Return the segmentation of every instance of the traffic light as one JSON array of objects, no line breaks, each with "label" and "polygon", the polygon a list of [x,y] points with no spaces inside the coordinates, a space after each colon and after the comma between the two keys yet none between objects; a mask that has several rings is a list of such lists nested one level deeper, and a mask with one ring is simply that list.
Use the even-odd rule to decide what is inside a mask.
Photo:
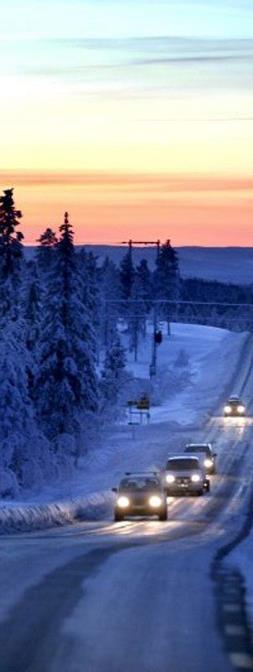
[{"label": "traffic light", "polygon": [[157,330],[155,333],[154,338],[155,336],[155,341],[157,344],[161,344],[162,342],[162,334],[161,330]]}]

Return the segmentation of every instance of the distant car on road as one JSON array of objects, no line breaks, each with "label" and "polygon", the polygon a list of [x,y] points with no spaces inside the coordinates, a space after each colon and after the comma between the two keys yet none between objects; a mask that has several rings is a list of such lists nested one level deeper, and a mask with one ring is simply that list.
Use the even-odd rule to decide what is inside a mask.
[{"label": "distant car on road", "polygon": [[191,443],[186,445],[184,452],[190,454],[198,456],[202,463],[207,474],[212,474],[212,475],[216,473],[216,461],[215,459],[217,455],[213,450],[211,443]]},{"label": "distant car on road", "polygon": [[206,476],[205,470],[199,458],[195,455],[180,455],[171,457],[167,461],[164,478],[164,487],[167,495],[181,495],[185,493],[189,494],[202,495],[210,489],[210,483]]},{"label": "distant car on road", "polygon": [[244,417],[246,412],[246,408],[244,403],[242,401],[237,395],[232,395],[228,400],[225,406],[224,407],[224,416],[227,417]]},{"label": "distant car on road", "polygon": [[137,474],[127,474],[121,481],[118,488],[112,488],[113,492],[117,493],[114,511],[114,521],[122,521],[127,516],[152,516],[157,515],[161,521],[167,521],[167,506],[166,495],[161,480],[156,474],[145,473]]}]

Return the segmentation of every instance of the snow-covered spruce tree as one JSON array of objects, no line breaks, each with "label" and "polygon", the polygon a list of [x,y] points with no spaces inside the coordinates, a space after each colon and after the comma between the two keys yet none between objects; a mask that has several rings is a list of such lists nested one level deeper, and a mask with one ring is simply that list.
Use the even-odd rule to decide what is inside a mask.
[{"label": "snow-covered spruce tree", "polygon": [[135,271],[132,256],[132,248],[130,247],[127,252],[124,256],[121,262],[120,267],[120,284],[122,300],[127,303],[131,298],[135,275]]},{"label": "snow-covered spruce tree", "polygon": [[139,317],[138,318],[138,330],[144,337],[146,334],[146,321],[151,309],[152,303],[152,275],[150,270],[146,259],[142,259],[140,263],[136,268],[136,272],[135,283],[134,283],[136,295],[139,301],[138,308]]},{"label": "snow-covered spruce tree", "polygon": [[142,259],[136,268],[136,273],[138,282],[139,290],[139,294],[140,298],[144,301],[145,305],[146,312],[148,313],[151,309],[152,295],[152,275],[150,270],[146,259]]},{"label": "snow-covered spruce tree", "polygon": [[86,250],[83,248],[78,255],[79,268],[81,276],[80,295],[84,307],[85,323],[85,327],[84,338],[89,344],[90,353],[93,358],[94,363],[98,361],[99,355],[99,342],[101,311],[101,305],[99,288],[98,283],[98,274],[96,258],[92,252],[86,253]]},{"label": "snow-covered spruce tree", "polygon": [[21,488],[38,484],[43,475],[48,477],[49,470],[47,471],[49,464],[52,473],[52,466],[49,454],[49,447],[47,441],[37,429],[32,406],[28,393],[27,373],[30,360],[27,356],[27,351],[25,339],[25,325],[23,305],[25,267],[22,246],[23,233],[15,231],[22,214],[15,207],[13,196],[13,189],[8,189],[0,199],[0,321],[1,325],[0,336],[0,494],[13,495]]},{"label": "snow-covered spruce tree", "polygon": [[54,256],[55,251],[57,243],[57,238],[56,234],[52,229],[48,227],[41,235],[38,240],[39,245],[36,252],[36,259],[39,271],[43,274],[48,272],[53,264]]},{"label": "snow-covered spruce tree", "polygon": [[36,263],[32,261],[27,264],[24,296],[23,305],[23,315],[25,323],[25,340],[28,351],[33,352],[39,340],[40,333],[41,317],[42,306],[41,303],[41,289],[37,271]]},{"label": "snow-covered spruce tree", "polygon": [[1,496],[14,496],[18,494],[19,489],[30,487],[38,487],[44,478],[53,477],[54,467],[53,457],[50,452],[49,444],[36,425],[33,409],[28,393],[26,370],[24,355],[25,351],[23,345],[17,341],[16,335],[10,327],[1,335],[0,348],[0,492]]},{"label": "snow-covered spruce tree", "polygon": [[32,399],[33,397],[33,389],[34,379],[37,372],[38,362],[38,344],[40,339],[42,316],[42,296],[41,285],[37,271],[37,265],[34,261],[30,261],[26,266],[26,275],[24,291],[23,306],[24,341],[27,351],[27,370],[29,393]]},{"label": "snow-covered spruce tree", "polygon": [[5,189],[0,199],[0,320],[2,317],[5,323],[7,319],[18,320],[19,314],[21,291],[23,256],[23,251],[22,244],[23,234],[16,229],[19,226],[22,215],[21,211],[15,208],[13,193],[13,189]]},{"label": "snow-covered spruce tree", "polygon": [[44,302],[43,328],[41,333],[40,352],[40,366],[35,385],[37,411],[41,426],[49,439],[53,441],[54,447],[60,458],[67,452],[77,457],[84,448],[85,420],[88,413],[94,414],[98,407],[98,388],[94,360],[93,345],[89,341],[88,317],[82,300],[83,284],[78,257],[73,244],[73,232],[66,212],[64,222],[60,229],[60,238],[57,246],[53,267],[47,277],[47,285]]},{"label": "snow-covered spruce tree", "polygon": [[180,287],[180,282],[178,260],[177,253],[172,247],[169,239],[160,249],[156,262],[156,267],[153,275],[154,297],[158,302],[158,317],[166,319],[168,326],[168,333],[170,333],[170,306],[166,301],[173,301],[178,299]]},{"label": "snow-covered spruce tree", "polygon": [[107,412],[110,417],[117,412],[117,404],[122,396],[123,389],[126,378],[125,366],[126,364],[126,358],[125,351],[121,344],[119,336],[115,334],[113,343],[106,352],[104,367],[101,376],[101,385],[103,410]]},{"label": "snow-covered spruce tree", "polygon": [[138,349],[139,345],[140,335],[145,336],[146,308],[144,299],[142,298],[142,294],[138,276],[136,272],[135,275],[132,291],[132,298],[129,302],[128,313],[128,319],[129,341],[130,351],[133,351],[134,357],[135,362],[137,362],[138,356]]},{"label": "snow-covered spruce tree", "polygon": [[120,288],[119,272],[113,261],[106,257],[99,271],[100,306],[101,312],[100,319],[101,341],[103,346],[108,347],[113,343],[118,318],[120,315],[120,303],[121,299]]},{"label": "snow-covered spruce tree", "polygon": [[133,262],[132,255],[132,248],[130,247],[122,260],[120,267],[120,282],[121,298],[122,302],[121,307],[121,313],[127,321],[129,334],[129,349],[134,351],[135,362],[137,361],[138,345],[138,340],[141,323],[140,320],[140,314],[142,301],[139,295],[139,291],[136,272]]}]

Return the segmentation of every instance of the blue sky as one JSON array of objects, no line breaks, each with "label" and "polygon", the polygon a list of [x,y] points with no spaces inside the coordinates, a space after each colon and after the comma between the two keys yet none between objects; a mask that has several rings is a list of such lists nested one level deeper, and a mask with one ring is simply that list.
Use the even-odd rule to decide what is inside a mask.
[{"label": "blue sky", "polygon": [[77,37],[121,37],[174,35],[211,37],[253,37],[253,7],[251,2],[228,0],[183,1],[157,0],[26,0],[0,0],[1,18],[0,34],[6,37],[10,36]]},{"label": "blue sky", "polygon": [[[230,240],[231,220],[244,222],[246,241],[252,230],[252,192],[250,178],[253,172],[253,2],[222,0],[56,0],[0,0],[0,89],[2,93],[0,111],[1,137],[0,173],[3,189],[6,185],[5,172],[9,171],[10,186],[16,183],[21,207],[28,214],[36,237],[38,230],[37,210],[43,214],[43,225],[51,225],[53,216],[61,217],[63,184],[67,202],[65,209],[73,210],[83,241],[83,221],[93,229],[99,227],[98,238],[117,222],[132,235],[132,222],[138,214],[142,236],[148,221],[150,232],[155,221],[167,231],[167,218],[170,211],[174,234],[183,242],[186,229],[196,243],[210,222],[216,221],[216,235],[225,227],[224,239]],[[183,184],[184,195],[164,187],[163,177],[158,189],[159,175]],[[143,177],[151,175],[157,190],[156,197]],[[85,190],[87,176],[92,174],[94,179]],[[136,182],[145,186],[134,187],[134,175],[142,176]],[[190,222],[196,227],[194,235],[190,229]],[[106,186],[101,174],[108,176]]]}]

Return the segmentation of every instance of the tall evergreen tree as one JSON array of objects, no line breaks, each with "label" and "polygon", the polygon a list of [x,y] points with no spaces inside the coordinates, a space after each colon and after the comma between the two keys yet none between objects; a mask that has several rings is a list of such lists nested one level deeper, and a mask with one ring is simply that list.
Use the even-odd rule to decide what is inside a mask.
[{"label": "tall evergreen tree", "polygon": [[40,337],[41,319],[42,304],[41,295],[41,288],[38,276],[36,263],[34,261],[27,263],[26,283],[24,301],[23,315],[25,324],[25,341],[28,351],[33,352],[36,347]]},{"label": "tall evergreen tree", "polygon": [[113,343],[106,352],[105,360],[101,378],[101,384],[104,408],[112,412],[116,409],[113,408],[118,402],[122,392],[122,388],[124,384],[126,359],[125,351],[121,344],[119,336],[115,334]]},{"label": "tall evergreen tree", "polygon": [[135,271],[133,263],[132,255],[132,251],[131,246],[125,255],[122,260],[120,266],[120,279],[121,293],[122,299],[127,305],[129,300],[131,300],[133,287],[135,276]]},{"label": "tall evergreen tree", "polygon": [[39,245],[37,249],[36,256],[39,270],[43,273],[49,271],[54,260],[55,252],[58,240],[56,234],[52,229],[48,227],[41,235],[37,241]]},{"label": "tall evergreen tree", "polygon": [[38,362],[38,345],[41,333],[42,313],[42,297],[41,284],[38,277],[36,261],[29,261],[26,265],[24,273],[25,276],[24,281],[22,304],[22,336],[24,348],[26,349],[27,369],[28,386],[30,397],[33,398],[33,390],[34,378],[37,372]]},{"label": "tall evergreen tree", "polygon": [[103,345],[109,347],[113,342],[116,329],[117,321],[120,316],[120,301],[121,301],[119,272],[113,261],[106,257],[99,271],[100,308],[101,312],[100,319],[101,340]]},{"label": "tall evergreen tree", "polygon": [[17,336],[11,324],[1,336],[0,349],[0,475],[0,494],[7,496],[14,496],[20,487],[29,487],[39,485],[43,477],[48,477],[50,471],[53,475],[53,462],[50,456],[50,448],[45,438],[37,428],[32,405],[28,395],[27,378],[27,364],[23,345],[17,340]]},{"label": "tall evergreen tree", "polygon": [[150,270],[146,259],[142,259],[139,264],[136,268],[136,271],[139,289],[139,294],[141,298],[145,303],[147,312],[151,309],[152,295],[152,275]]},{"label": "tall evergreen tree", "polygon": [[6,318],[7,314],[10,319],[17,319],[19,315],[20,298],[22,277],[21,273],[23,258],[23,251],[22,244],[23,234],[16,229],[19,226],[22,215],[21,211],[16,209],[13,196],[13,189],[5,189],[0,199],[0,317]]},{"label": "tall evergreen tree", "polygon": [[139,326],[139,308],[138,301],[139,301],[137,284],[136,279],[136,271],[133,263],[132,252],[132,247],[130,246],[120,265],[120,283],[122,303],[121,306],[121,313],[127,321],[129,334],[129,349],[134,351],[135,362],[137,361]]},{"label": "tall evergreen tree", "polygon": [[158,304],[158,316],[167,320],[168,328],[168,332],[169,334],[170,310],[170,305],[165,302],[177,300],[179,295],[179,270],[177,253],[170,244],[170,240],[167,240],[165,244],[161,247],[156,263],[156,268],[153,275],[154,291],[154,297]]},{"label": "tall evergreen tree", "polygon": [[142,259],[140,263],[136,268],[136,276],[137,296],[139,297],[140,329],[143,336],[147,335],[146,334],[146,321],[152,305],[152,275],[150,270],[146,259]]},{"label": "tall evergreen tree", "polygon": [[98,336],[100,332],[100,295],[98,281],[98,274],[96,258],[92,252],[87,253],[84,247],[78,255],[81,278],[81,284],[80,288],[81,292],[81,299],[84,305],[85,317],[85,322],[86,326],[85,331],[85,337],[90,345],[90,351],[95,362],[98,360],[99,340]]},{"label": "tall evergreen tree", "polygon": [[64,222],[60,229],[60,238],[57,246],[54,264],[47,280],[47,289],[44,299],[44,315],[40,354],[40,369],[36,382],[36,395],[38,412],[42,427],[49,438],[59,445],[60,436],[65,434],[72,435],[78,443],[81,431],[81,414],[87,412],[96,412],[98,404],[98,392],[93,353],[90,344],[87,328],[87,318],[85,308],[82,299],[82,280],[79,264],[73,243],[73,231],[66,212]]}]

